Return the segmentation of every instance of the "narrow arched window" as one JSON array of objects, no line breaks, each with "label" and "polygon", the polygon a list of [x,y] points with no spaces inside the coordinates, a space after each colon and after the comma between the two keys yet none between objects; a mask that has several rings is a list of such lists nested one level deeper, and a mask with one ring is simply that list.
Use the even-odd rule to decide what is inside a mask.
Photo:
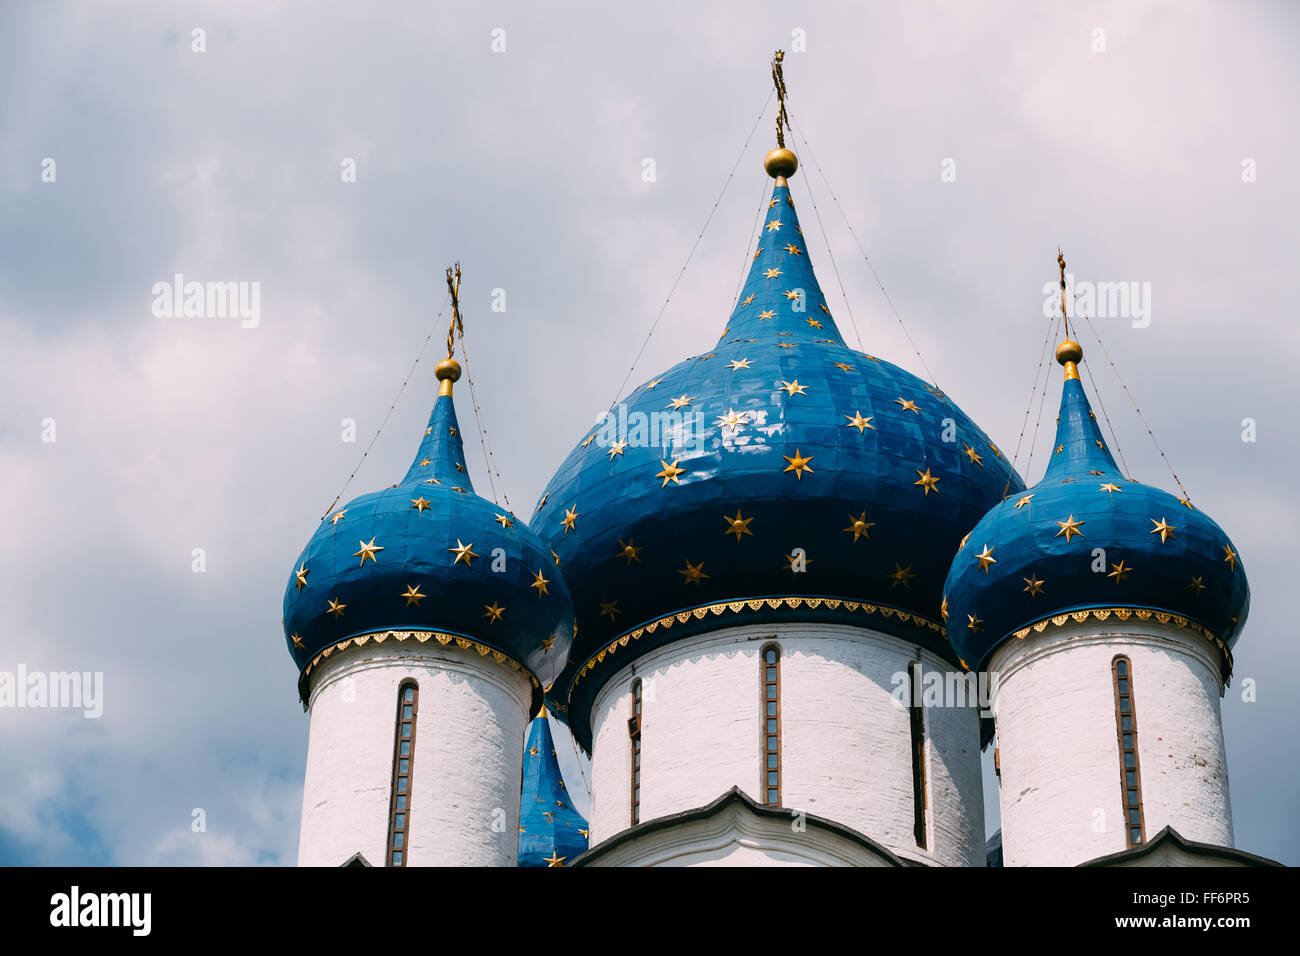
[{"label": "narrow arched window", "polygon": [[923,849],[927,847],[927,787],[924,708],[921,691],[920,672],[920,662],[914,661],[909,664],[908,672],[910,691],[909,716],[914,818],[914,837],[917,846]]},{"label": "narrow arched window", "polygon": [[1145,842],[1145,829],[1141,795],[1140,764],[1137,745],[1137,727],[1133,689],[1132,664],[1126,656],[1116,656],[1112,662],[1112,670],[1116,715],[1117,739],[1119,747],[1121,792],[1125,818],[1126,845],[1131,848]]},{"label": "narrow arched window", "polygon": [[774,644],[768,644],[761,651],[761,701],[763,725],[761,754],[762,758],[763,802],[768,805],[781,806],[780,689],[780,648]]},{"label": "narrow arched window", "polygon": [[631,825],[636,826],[640,821],[641,760],[642,686],[642,681],[638,678],[632,683],[632,715],[628,722],[631,753],[630,789],[631,801]]},{"label": "narrow arched window", "polygon": [[390,820],[387,857],[387,866],[405,866],[407,861],[411,787],[418,707],[418,685],[413,681],[405,681],[399,687],[393,767],[393,777],[390,804]]}]

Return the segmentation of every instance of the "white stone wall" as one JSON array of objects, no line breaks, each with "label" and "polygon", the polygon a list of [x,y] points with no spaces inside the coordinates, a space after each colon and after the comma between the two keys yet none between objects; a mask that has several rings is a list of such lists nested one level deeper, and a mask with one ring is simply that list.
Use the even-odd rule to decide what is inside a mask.
[{"label": "white stone wall", "polygon": [[949,671],[950,665],[906,642],[869,629],[839,625],[787,624],[729,627],[674,643],[644,656],[616,674],[597,697],[593,711],[593,745],[591,835],[593,845],[630,826],[630,748],[627,728],[633,678],[643,680],[641,821],[707,805],[735,785],[760,802],[764,795],[761,747],[762,720],[760,650],[771,639],[781,646],[782,804],[818,815],[857,830],[903,857],[944,865],[984,865],[983,812],[977,711],[970,707],[927,708],[928,849],[919,849],[914,838],[910,730],[907,710],[895,703],[893,677],[919,656],[925,670]]},{"label": "white stone wall", "polygon": [[516,865],[523,737],[532,690],[527,676],[458,646],[392,640],[337,652],[317,666],[310,698],[310,730],[298,864],[337,866],[358,850],[375,866],[385,865],[399,683],[410,677],[419,683],[419,702],[410,798],[407,865]]},{"label": "white stone wall", "polygon": [[1003,644],[989,662],[999,680],[995,702],[1001,772],[1000,799],[1005,865],[1073,865],[1127,848],[1111,662],[1117,654],[1130,658],[1146,836],[1149,840],[1168,824],[1189,840],[1231,847],[1233,839],[1226,764],[1221,724],[1217,653],[1204,638],[1177,626],[1131,620],[1073,622]]}]

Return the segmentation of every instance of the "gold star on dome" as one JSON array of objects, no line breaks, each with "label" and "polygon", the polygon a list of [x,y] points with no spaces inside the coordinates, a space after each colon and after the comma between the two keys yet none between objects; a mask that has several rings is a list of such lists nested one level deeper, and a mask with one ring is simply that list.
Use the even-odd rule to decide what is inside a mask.
[{"label": "gold star on dome", "polygon": [[[553,647],[556,640],[556,636],[548,636],[541,641],[543,647],[544,653],[548,653]],[[576,622],[574,628],[574,635],[576,638]]]},{"label": "gold star on dome", "polygon": [[581,447],[588,447],[594,440],[596,436],[596,432],[592,432],[581,444]]},{"label": "gold star on dome", "polygon": [[668,407],[674,410],[689,406],[694,398],[684,393],[682,396],[671,400]]},{"label": "gold star on dome", "polygon": [[967,615],[968,619],[968,629],[975,633],[978,633],[982,631],[982,626],[983,621],[977,617],[977,615],[972,613]]},{"label": "gold star on dome", "polygon": [[1019,499],[1014,506],[1017,511],[1029,503],[1034,496],[1034,494],[1030,493]]},{"label": "gold star on dome", "polygon": [[484,617],[489,619],[489,623],[494,623],[502,620],[502,616],[505,609],[494,601],[492,605],[484,605],[485,611]]},{"label": "gold star on dome", "polygon": [[850,514],[848,517],[850,525],[841,530],[845,532],[851,532],[855,543],[862,537],[867,537],[869,540],[869,528],[875,526],[875,522],[867,522],[865,519],[865,509],[856,519]]},{"label": "gold star on dome", "polygon": [[1193,506],[1188,498],[1181,498],[1178,500],[1188,508],[1188,509],[1195,510]]},{"label": "gold star on dome", "polygon": [[612,601],[606,600],[602,600],[599,604],[601,616],[608,616],[611,621],[615,621],[617,615],[621,612],[618,606],[617,600]]},{"label": "gold star on dome", "polygon": [[925,497],[933,490],[937,494],[937,483],[942,479],[931,475],[929,466],[924,473],[918,469],[914,469],[919,477],[918,481],[913,482],[914,485],[923,486]]},{"label": "gold star on dome", "polygon": [[301,637],[296,632],[290,636],[295,648],[303,649],[305,646]]},{"label": "gold star on dome", "polygon": [[551,553],[554,561],[557,568],[561,567],[561,561],[559,555],[552,548]]},{"label": "gold star on dome", "polygon": [[[788,554],[784,555],[785,562],[784,569],[796,573],[803,573],[794,571],[795,556],[792,554]],[[805,569],[813,563],[813,559],[808,557],[805,552],[800,565]]]},{"label": "gold star on dome", "polygon": [[776,347],[786,349],[796,348],[798,344],[792,343],[777,343]]},{"label": "gold star on dome", "polygon": [[1162,544],[1165,543],[1168,537],[1172,537],[1177,526],[1168,525],[1166,520],[1163,516],[1158,523],[1155,519],[1151,519],[1155,527],[1149,532],[1153,534],[1160,533]]},{"label": "gold star on dome", "polygon": [[431,507],[431,503],[422,497],[415,499],[411,499],[411,506],[421,513],[427,508]]},{"label": "gold star on dome", "polygon": [[336,599],[328,599],[329,606],[326,612],[334,615],[336,621],[343,616],[343,612],[347,605],[342,603]]},{"label": "gold star on dome", "polygon": [[760,321],[765,320],[771,319],[775,316],[775,312],[772,310],[768,310],[761,313],[758,317]]},{"label": "gold star on dome", "polygon": [[855,370],[855,366],[849,364],[844,362],[838,362],[834,363],[834,367],[839,368],[845,372],[850,372]]},{"label": "gold star on dome", "polygon": [[1104,483],[1099,486],[1100,490],[1113,494],[1113,493],[1118,492],[1122,493],[1122,489],[1117,485],[1112,482]]},{"label": "gold star on dome", "polygon": [[896,398],[896,404],[899,404],[902,408],[902,410],[907,410],[911,411],[915,414],[919,415],[920,410],[913,400],[904,399],[901,397]]},{"label": "gold star on dome", "polygon": [[848,420],[847,427],[857,427],[862,435],[867,427],[875,430],[875,426],[870,424],[874,417],[863,417],[859,410],[855,410],[855,416],[843,416]]},{"label": "gold star on dome", "polygon": [[756,260],[762,252],[761,246],[756,249],[753,258]]},{"label": "gold star on dome", "polygon": [[779,277],[782,273],[780,269],[776,268],[772,268],[765,271],[764,277],[768,279]]},{"label": "gold star on dome", "polygon": [[679,459],[674,459],[674,462],[670,465],[663,459],[661,459],[662,470],[655,477],[663,478],[663,483],[660,488],[664,488],[671,481],[676,484],[680,485],[679,475],[684,473],[685,469],[676,466]]},{"label": "gold star on dome", "polygon": [[944,595],[941,602],[940,612],[942,621],[946,624],[948,616],[948,604],[946,595]]},{"label": "gold star on dome", "polygon": [[768,222],[766,225],[767,231],[778,231],[783,224],[779,218]]},{"label": "gold star on dome", "polygon": [[756,297],[756,294],[751,293],[747,298],[742,301],[742,305],[748,305],[752,303]]},{"label": "gold star on dome", "polygon": [[734,360],[729,363],[729,368],[732,370],[747,369],[751,368],[749,358],[745,358],[740,360]]},{"label": "gold star on dome", "polygon": [[347,509],[343,509],[333,514],[329,519],[332,524],[336,525],[339,521],[343,519]]},{"label": "gold star on dome", "polygon": [[306,574],[310,573],[304,562],[295,572],[295,583],[297,591],[300,592],[307,584]]},{"label": "gold star on dome", "polygon": [[1104,475],[1104,471],[1094,469],[1090,469],[1087,473],[1091,476],[1100,476]]},{"label": "gold star on dome", "polygon": [[453,566],[463,561],[468,567],[472,567],[472,559],[480,555],[472,551],[472,541],[469,545],[464,544],[457,537],[457,547],[446,549],[451,553],[457,554],[453,562]]},{"label": "gold star on dome", "polygon": [[1044,581],[1033,576],[1029,578],[1023,578],[1027,586],[1022,590],[1033,596],[1037,596],[1043,592]]},{"label": "gold star on dome", "polygon": [[564,532],[567,536],[568,531],[575,528],[576,519],[581,515],[576,510],[576,502],[573,507],[565,510],[565,515],[561,522],[565,530]]},{"label": "gold star on dome", "polygon": [[679,574],[683,575],[684,579],[684,583],[694,583],[699,586],[701,580],[710,576],[702,571],[703,564],[702,560],[698,565],[693,565],[687,560],[685,570],[677,570]]},{"label": "gold star on dome", "polygon": [[793,244],[789,243],[784,247],[788,254],[797,256],[801,254],[801,250]]},{"label": "gold star on dome", "polygon": [[361,558],[360,565],[363,566],[368,557],[373,562],[377,563],[376,553],[385,549],[383,547],[374,545],[375,539],[373,536],[369,543],[359,541],[360,550],[352,554]]},{"label": "gold star on dome", "polygon": [[975,557],[987,575],[989,566],[993,563],[997,563],[996,559],[992,557],[992,549],[986,544],[982,552]]},{"label": "gold star on dome", "polygon": [[983,468],[982,456],[977,453],[972,446],[966,445],[964,453],[969,459],[973,463]]},{"label": "gold star on dome", "polygon": [[608,453],[610,461],[617,455],[623,455],[625,447],[628,445],[628,441],[615,441],[610,448]]},{"label": "gold star on dome", "polygon": [[413,586],[409,584],[406,591],[398,596],[406,598],[406,606],[414,605],[418,607],[420,601],[428,596],[420,592],[419,584]]},{"label": "gold star on dome", "polygon": [[427,427],[424,433],[426,437],[427,436],[431,434],[432,429],[431,427]]},{"label": "gold star on dome", "polygon": [[749,523],[755,520],[753,516],[744,519],[739,508],[734,519],[724,514],[722,517],[728,523],[728,527],[722,532],[725,534],[735,534],[738,543],[743,535],[753,535],[753,533],[748,527]]},{"label": "gold star on dome", "polygon": [[633,560],[640,564],[639,552],[645,548],[636,546],[631,538],[627,543],[619,539],[619,543],[620,549],[617,555],[625,558],[629,568]]},{"label": "gold star on dome", "polygon": [[797,447],[795,456],[783,456],[789,464],[783,471],[785,472],[794,471],[801,482],[802,474],[806,471],[813,474],[813,470],[809,467],[808,463],[812,460],[814,456],[803,457],[800,450]]},{"label": "gold star on dome", "polygon": [[748,412],[738,413],[733,409],[729,409],[728,413],[716,419],[715,424],[724,428],[729,428],[736,429],[747,422],[747,418]]},{"label": "gold star on dome", "polygon": [[425,458],[418,463],[422,466],[428,466],[431,462],[431,458]]},{"label": "gold star on dome", "polygon": [[1058,445],[1053,454],[1059,455],[1063,450],[1063,445]]},{"label": "gold star on dome", "polygon": [[542,496],[542,497],[537,504],[535,510],[540,511],[543,506],[545,505],[549,498],[549,491]]},{"label": "gold star on dome", "polygon": [[1126,567],[1122,558],[1118,563],[1112,563],[1112,571],[1106,576],[1115,578],[1117,584],[1126,579],[1127,575],[1133,569],[1130,567]]},{"label": "gold star on dome", "polygon": [[898,562],[895,562],[896,566],[895,571],[886,576],[891,579],[891,589],[901,583],[905,587],[909,587],[910,580],[918,576],[911,571],[912,563],[903,568]]},{"label": "gold star on dome", "polygon": [[1067,479],[1062,479],[1061,483],[1073,483],[1078,479],[1072,478],[1065,478]]},{"label": "gold star on dome", "polygon": [[1192,578],[1188,588],[1199,594],[1200,591],[1205,589],[1205,585],[1203,583],[1203,577],[1199,576]]},{"label": "gold star on dome", "polygon": [[652,390],[659,384],[664,380],[662,378],[658,378],[646,384],[645,389],[648,390]]},{"label": "gold star on dome", "polygon": [[514,523],[511,517],[505,514],[495,514],[493,519],[504,528],[513,527]]},{"label": "gold star on dome", "polygon": [[424,479],[425,483],[437,484],[441,484],[440,480],[436,478],[430,477],[432,478]]},{"label": "gold star on dome", "polygon": [[534,580],[530,585],[531,588],[538,590],[540,597],[549,593],[547,589],[548,579],[545,579],[540,568],[534,575]]},{"label": "gold star on dome", "polygon": [[818,329],[822,329],[822,324],[817,319],[810,318],[805,321],[812,327]]},{"label": "gold star on dome", "polygon": [[778,383],[781,388],[786,391],[789,396],[793,396],[796,394],[804,395],[808,386],[800,385],[797,379],[792,382],[787,382],[782,380]]},{"label": "gold star on dome", "polygon": [[774,198],[769,201],[768,206],[769,209],[775,207],[779,202],[778,198]]},{"label": "gold star on dome", "polygon": [[1096,440],[1096,443],[1099,449],[1104,450],[1106,445],[1100,440]]},{"label": "gold star on dome", "polygon": [[962,550],[968,541],[970,536],[968,532],[961,540],[960,539],[958,550]]},{"label": "gold star on dome", "polygon": [[787,290],[783,293],[788,300],[798,300],[801,296],[801,290],[796,289],[794,290]]},{"label": "gold star on dome", "polygon": [[1075,521],[1071,513],[1065,521],[1056,521],[1061,530],[1057,532],[1055,536],[1065,535],[1068,543],[1073,536],[1082,536],[1082,532],[1078,530],[1085,521]]},{"label": "gold star on dome", "polygon": [[548,868],[557,867],[562,867],[564,861],[568,858],[559,856],[558,855],[557,851],[553,850],[551,857],[545,858],[545,862],[548,864]]},{"label": "gold star on dome", "polygon": [[1230,545],[1224,545],[1225,556],[1224,560],[1228,563],[1233,571],[1236,569],[1237,555],[1233,550]]}]

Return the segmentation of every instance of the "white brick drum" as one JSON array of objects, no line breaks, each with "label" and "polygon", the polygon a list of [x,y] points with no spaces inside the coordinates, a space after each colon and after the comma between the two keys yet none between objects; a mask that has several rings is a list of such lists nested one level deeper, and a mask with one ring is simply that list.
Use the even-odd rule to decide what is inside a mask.
[{"label": "white brick drum", "polygon": [[1146,837],[1150,839],[1170,824],[1186,839],[1229,847],[1233,842],[1226,762],[1221,725],[1218,654],[1203,637],[1172,625],[1130,618],[1119,633],[1113,622],[1072,622],[1000,646],[989,663],[998,678],[995,706],[1001,771],[1000,798],[1005,865],[1073,865],[1127,848],[1111,663],[1116,654],[1130,658]]},{"label": "white brick drum", "polygon": [[407,865],[512,866],[516,864],[523,736],[532,691],[528,677],[470,649],[390,639],[382,645],[370,644],[332,655],[314,672],[310,703],[310,730],[299,851],[299,866],[338,866],[359,850],[373,866],[385,864],[399,683],[410,677],[419,683],[419,701],[411,788]]},{"label": "white brick drum", "polygon": [[977,709],[970,707],[927,707],[928,849],[919,848],[914,837],[909,713],[894,700],[895,677],[919,657],[925,670],[951,671],[952,666],[906,642],[868,629],[841,625],[787,624],[731,627],[683,640],[645,655],[616,674],[597,697],[593,711],[591,840],[593,845],[630,826],[630,745],[627,726],[634,678],[643,680],[641,821],[707,805],[735,785],[760,802],[763,796],[761,650],[770,640],[781,646],[782,802],[857,830],[903,857],[938,865],[977,866],[984,865],[983,815]]}]

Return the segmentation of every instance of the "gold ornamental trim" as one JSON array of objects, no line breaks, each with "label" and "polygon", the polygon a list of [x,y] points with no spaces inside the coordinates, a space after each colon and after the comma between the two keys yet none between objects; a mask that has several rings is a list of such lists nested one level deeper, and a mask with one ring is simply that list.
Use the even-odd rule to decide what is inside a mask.
[{"label": "gold ornamental trim", "polygon": [[445,646],[453,642],[462,649],[473,649],[482,657],[490,657],[498,664],[508,667],[512,670],[526,674],[535,688],[540,688],[540,682],[532,672],[518,661],[503,652],[477,641],[453,634],[435,631],[417,630],[406,631],[388,630],[357,635],[334,644],[320,651],[303,670],[304,675],[309,675],[321,661],[352,646],[360,648],[372,641],[378,645],[389,639],[401,642],[412,639],[422,644],[432,639]]},{"label": "gold ornamental trim", "polygon": [[1082,623],[1091,618],[1104,622],[1112,615],[1123,622],[1134,616],[1141,621],[1147,621],[1154,617],[1158,622],[1165,624],[1171,623],[1180,628],[1189,630],[1203,637],[1218,649],[1227,665],[1227,672],[1231,673],[1233,662],[1231,651],[1223,641],[1210,630],[1197,622],[1182,615],[1145,608],[1127,607],[1108,607],[1081,610],[1048,617],[1012,632],[1015,638],[1024,640],[1030,632],[1041,633],[1050,625],[1060,627],[1071,621]]},{"label": "gold ornamental trim", "polygon": [[815,609],[823,605],[833,610],[842,609],[850,613],[859,612],[870,615],[877,614],[888,618],[895,617],[900,621],[930,630],[946,639],[945,629],[939,624],[921,616],[892,607],[843,599],[786,596],[779,597],[720,602],[685,611],[675,612],[627,631],[591,655],[578,671],[569,686],[568,696],[570,700],[578,683],[620,647],[627,647],[630,641],[635,641],[645,634],[653,634],[660,628],[669,629],[675,623],[685,623],[693,619],[702,620],[709,615],[720,616],[728,612],[737,615],[769,609],[774,610],[784,608],[797,609],[804,606]]}]

